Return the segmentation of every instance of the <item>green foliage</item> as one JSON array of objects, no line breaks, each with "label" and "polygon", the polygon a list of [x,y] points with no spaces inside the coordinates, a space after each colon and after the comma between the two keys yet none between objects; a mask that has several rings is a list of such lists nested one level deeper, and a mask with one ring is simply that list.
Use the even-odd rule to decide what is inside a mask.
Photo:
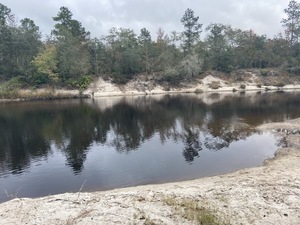
[{"label": "green foliage", "polygon": [[203,60],[199,59],[197,55],[195,54],[190,54],[186,56],[181,62],[178,69],[179,71],[185,78],[190,79],[200,74],[203,70]]},{"label": "green foliage", "polygon": [[180,84],[180,83],[183,79],[182,75],[178,72],[179,71],[175,69],[177,68],[169,68],[165,71],[164,75],[163,80],[167,82],[171,85],[172,85],[176,86]]},{"label": "green foliage", "polygon": [[111,74],[124,75],[129,78],[133,75],[141,71],[140,54],[139,56],[138,41],[136,35],[133,30],[129,29],[119,28],[121,29],[113,28],[109,32],[109,36],[106,36],[105,40],[107,44],[107,59],[109,67],[107,71]]},{"label": "green foliage", "polygon": [[37,73],[33,75],[32,79],[36,84],[42,83],[47,80],[51,80],[52,84],[58,82],[57,66],[58,64],[57,56],[57,52],[55,46],[51,45],[47,45],[44,51],[40,53],[33,59],[32,63],[36,69]]},{"label": "green foliage", "polygon": [[9,79],[15,76],[20,76],[29,77],[33,70],[32,64],[31,66],[30,62],[38,52],[42,44],[40,40],[40,36],[39,29],[32,20],[26,18],[21,20],[19,25],[15,22],[14,16],[8,8],[0,3],[0,70],[0,78],[5,79]]},{"label": "green foliage", "polygon": [[53,17],[53,19],[56,23],[55,28],[52,32],[57,38],[56,44],[57,58],[58,62],[57,67],[57,72],[59,76],[62,81],[66,81],[69,79],[76,79],[81,76],[85,76],[90,72],[91,68],[90,54],[87,43],[89,40],[89,32],[86,32],[79,21],[72,19],[72,14],[70,10],[66,7],[61,7],[59,12],[56,17]]},{"label": "green foliage", "polygon": [[284,11],[286,13],[287,17],[287,18],[282,19],[282,21],[281,22],[284,28],[289,40],[290,46],[292,46],[298,43],[298,41],[300,33],[300,5],[297,1],[293,0],[291,0],[288,5],[288,9],[287,7]]},{"label": "green foliage", "polygon": [[6,6],[0,3],[0,26],[3,27],[1,26],[6,26],[11,15],[11,9],[10,9]]},{"label": "green foliage", "polygon": [[36,85],[36,87],[40,85],[47,84],[51,83],[51,80],[50,80],[48,75],[40,73],[35,73],[31,76],[30,80],[30,84],[31,82],[35,87]]},{"label": "green foliage", "polygon": [[202,25],[203,24],[199,24],[198,21],[199,17],[196,17],[193,10],[188,8],[181,19],[182,24],[184,25],[185,31],[183,32],[184,40],[183,48],[186,53],[191,53],[192,48],[195,43],[196,42],[197,42],[200,36]]},{"label": "green foliage", "polygon": [[[70,84],[81,89],[85,88],[86,79],[89,75],[98,76],[105,76],[113,79],[114,83],[126,83],[136,74],[142,73],[148,75],[158,74],[162,81],[166,81],[173,85],[178,85],[183,81],[192,79],[203,72],[209,70],[215,70],[229,73],[235,69],[260,68],[262,76],[271,76],[267,68],[274,68],[279,67],[290,73],[299,74],[300,46],[299,40],[300,30],[300,5],[297,1],[291,0],[285,12],[286,17],[282,20],[288,39],[281,34],[269,39],[264,35],[258,35],[252,30],[233,29],[230,25],[213,23],[206,27],[206,39],[200,40],[203,25],[198,22],[199,18],[192,9],[187,9],[181,19],[184,29],[182,33],[173,31],[167,35],[162,28],[157,29],[157,40],[152,40],[150,32],[145,28],[141,29],[140,34],[136,35],[132,29],[124,28],[110,28],[108,35],[91,40],[88,33],[80,22],[74,19],[71,11],[66,7],[61,7],[58,13],[53,19],[55,23],[51,37],[42,42],[39,27],[35,25],[34,21],[28,18],[21,19],[19,24],[15,19],[10,9],[0,3],[0,80],[7,80],[21,75],[28,82],[35,85],[48,83],[52,85],[61,83]],[[212,88],[217,88],[217,84],[212,84]]]},{"label": "green foliage", "polygon": [[41,48],[42,48],[41,35],[39,31],[39,27],[35,25],[34,21],[28,18],[27,18],[20,20],[21,24],[18,36],[19,47],[17,55],[18,55],[17,62],[18,70],[20,74],[29,78],[32,73],[34,69],[31,63],[35,56],[39,53]]},{"label": "green foliage", "polygon": [[147,73],[152,73],[150,72],[154,69],[152,65],[153,65],[153,57],[154,51],[153,53],[154,48],[153,44],[152,44],[150,32],[145,28],[143,28],[138,38],[139,44],[139,51],[141,62],[141,66],[143,70]]},{"label": "green foliage", "polygon": [[76,87],[81,91],[82,91],[88,88],[88,87],[91,83],[93,80],[91,76],[82,76],[84,77],[80,77],[76,82]]},{"label": "green foliage", "polygon": [[52,32],[55,36],[61,38],[65,38],[66,32],[66,31],[70,33],[73,37],[77,38],[81,41],[84,41],[88,39],[89,34],[90,33],[85,31],[85,29],[79,21],[72,19],[73,14],[71,12],[67,7],[61,7],[56,17],[53,17],[53,20],[58,23],[55,24],[55,28]]},{"label": "green foliage", "polygon": [[90,58],[91,72],[91,74],[98,76],[101,74],[108,74],[110,70],[110,66],[111,64],[109,60],[108,59],[108,55],[105,44],[104,44],[103,40],[102,40],[95,38],[88,43],[88,48],[89,52],[88,54]]},{"label": "green foliage", "polygon": [[121,53],[118,64],[118,70],[117,70],[120,74],[129,75],[129,76],[137,73],[141,71],[140,67],[139,60],[140,59],[138,53],[135,49],[127,49]]},{"label": "green foliage", "polygon": [[[76,79],[81,76],[87,75],[90,71],[91,67],[88,50],[86,46],[82,45],[80,41],[73,37],[72,36],[68,36],[68,38],[61,40],[57,45],[57,54],[58,66],[57,70],[60,77],[63,81],[70,79]],[[65,34],[70,35],[70,34]]]},{"label": "green foliage", "polygon": [[14,98],[18,97],[18,92],[23,85],[24,84],[22,78],[18,77],[14,77],[8,81],[1,84],[0,85],[0,98]]},{"label": "green foliage", "polygon": [[291,73],[299,75],[300,73],[300,67],[298,66],[294,66],[289,68],[286,70],[290,73]]}]

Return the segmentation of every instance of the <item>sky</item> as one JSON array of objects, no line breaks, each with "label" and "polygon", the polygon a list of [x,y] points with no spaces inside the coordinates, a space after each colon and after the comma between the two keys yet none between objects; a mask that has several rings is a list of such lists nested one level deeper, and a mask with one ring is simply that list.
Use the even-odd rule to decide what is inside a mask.
[{"label": "sky", "polygon": [[100,37],[107,34],[109,29],[113,27],[120,27],[133,29],[137,35],[144,26],[150,31],[153,38],[156,38],[156,32],[160,26],[167,34],[175,30],[178,32],[183,31],[183,26],[180,21],[186,9],[191,8],[199,18],[199,23],[203,24],[204,29],[211,23],[220,23],[245,30],[253,29],[257,34],[261,35],[265,34],[271,38],[278,33],[283,31],[280,22],[285,16],[283,11],[288,5],[289,0],[47,0],[1,0],[0,2],[12,10],[12,12],[20,20],[26,17],[31,18],[44,34],[49,34],[53,28],[54,24],[52,17],[56,16],[61,6],[66,6],[73,14],[73,19],[80,21],[87,31],[90,31],[92,37]]}]

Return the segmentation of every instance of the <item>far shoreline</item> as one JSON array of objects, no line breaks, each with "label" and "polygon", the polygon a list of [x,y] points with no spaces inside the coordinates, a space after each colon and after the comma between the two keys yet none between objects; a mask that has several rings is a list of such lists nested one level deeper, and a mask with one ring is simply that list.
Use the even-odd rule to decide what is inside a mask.
[{"label": "far shoreline", "polygon": [[[158,85],[157,85],[151,89],[147,89],[142,91],[135,88],[130,83],[127,88],[119,85],[113,85],[111,82],[102,80],[100,77],[97,81],[92,83],[89,88],[82,92],[76,89],[69,90],[67,89],[57,89],[53,92],[52,88],[42,88],[34,90],[20,89],[18,98],[0,98],[1,103],[13,102],[36,101],[45,101],[69,99],[94,99],[106,97],[117,97],[140,96],[169,95],[167,94],[193,94],[226,93],[252,93],[259,92],[263,93],[284,92],[293,92],[300,91],[300,84],[289,84],[281,87],[273,86],[266,86],[256,87],[259,85],[255,84],[248,85],[244,88],[241,88],[241,84],[227,84],[221,87],[215,88],[210,88],[208,84],[203,84],[202,80],[199,80],[188,87],[172,87],[164,88]],[[221,80],[217,78],[210,77],[213,83],[215,79]],[[101,86],[105,86],[104,90],[101,90]]]}]

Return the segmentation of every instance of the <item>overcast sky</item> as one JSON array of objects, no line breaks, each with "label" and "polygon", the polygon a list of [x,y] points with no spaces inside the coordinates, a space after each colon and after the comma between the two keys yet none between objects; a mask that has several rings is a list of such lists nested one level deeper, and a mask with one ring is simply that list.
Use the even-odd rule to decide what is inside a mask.
[{"label": "overcast sky", "polygon": [[177,31],[182,31],[183,27],[180,20],[187,8],[191,8],[195,11],[195,15],[199,17],[199,21],[205,27],[211,23],[220,23],[232,25],[233,28],[252,29],[259,34],[265,34],[271,37],[282,31],[280,22],[284,15],[283,11],[288,5],[289,0],[47,0],[1,0],[0,2],[10,8],[19,20],[26,17],[34,20],[44,34],[49,34],[54,24],[52,17],[56,16],[61,6],[65,6],[69,8],[73,14],[73,18],[81,22],[87,31],[91,31],[92,37],[99,37],[106,34],[109,29],[113,27],[117,27],[132,28],[138,35],[141,28],[145,27],[151,31],[152,37],[156,38],[156,31],[161,26],[166,32]]}]

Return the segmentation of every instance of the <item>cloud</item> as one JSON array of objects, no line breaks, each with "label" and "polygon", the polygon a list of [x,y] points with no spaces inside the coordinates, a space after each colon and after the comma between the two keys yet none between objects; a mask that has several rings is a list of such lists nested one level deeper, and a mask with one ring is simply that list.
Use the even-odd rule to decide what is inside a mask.
[{"label": "cloud", "polygon": [[152,36],[156,36],[156,32],[160,26],[167,32],[184,30],[180,20],[187,8],[191,8],[195,11],[195,15],[199,16],[199,22],[204,24],[204,28],[211,23],[219,23],[228,24],[235,28],[248,29],[252,29],[259,34],[267,34],[270,38],[282,30],[280,22],[284,15],[283,10],[287,7],[288,2],[284,0],[259,0],[255,1],[251,0],[208,0],[138,0],[91,0],[87,1],[77,0],[53,0],[49,1],[33,0],[22,1],[18,0],[2,0],[2,4],[8,6],[19,19],[26,17],[33,19],[38,26],[40,26],[42,32],[49,34],[54,24],[52,17],[57,14],[61,6],[65,6],[69,8],[73,14],[73,17],[82,23],[85,28],[92,33],[92,36],[97,36],[105,35],[111,27],[118,27],[131,28],[138,34],[140,30],[144,27],[151,31]]}]

